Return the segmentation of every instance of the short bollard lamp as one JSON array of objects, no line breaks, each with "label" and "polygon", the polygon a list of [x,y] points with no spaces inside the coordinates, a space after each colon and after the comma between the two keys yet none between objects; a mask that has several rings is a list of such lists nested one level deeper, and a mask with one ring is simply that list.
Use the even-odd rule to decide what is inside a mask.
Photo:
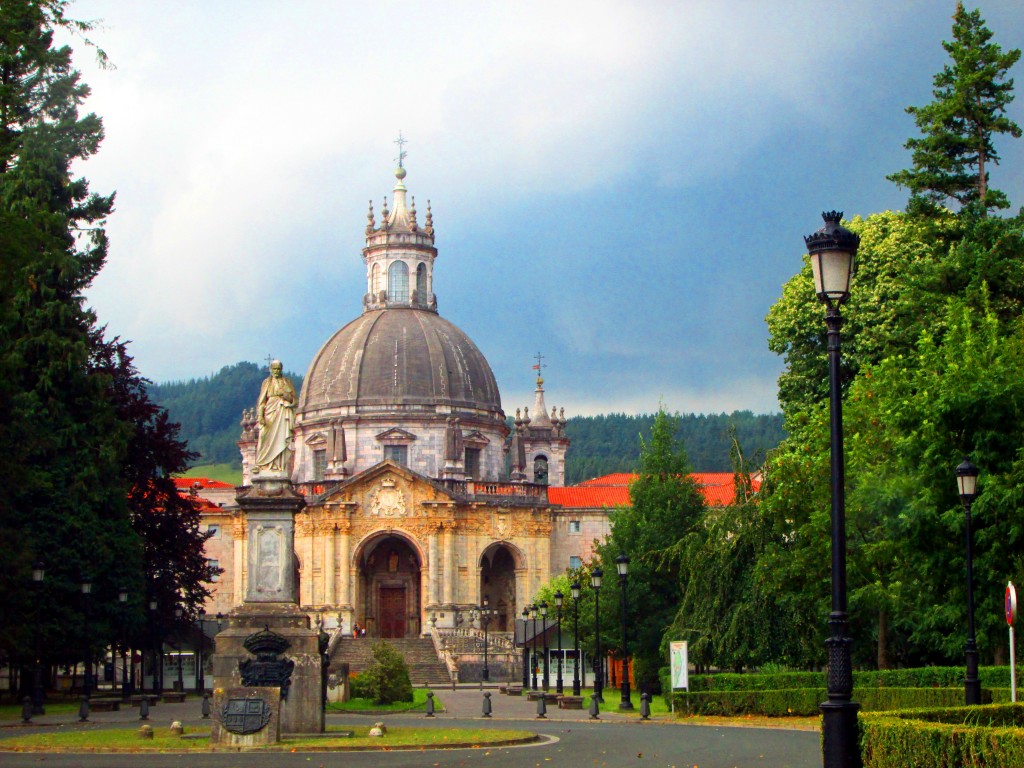
[{"label": "short bollard lamp", "polygon": [[981,689],[978,674],[978,652],[975,633],[973,592],[972,535],[972,525],[971,510],[973,501],[976,497],[978,468],[966,458],[956,469],[959,494],[965,511],[966,575],[968,619],[968,634],[965,652],[966,671],[965,684],[965,701],[968,706],[981,704]]},{"label": "short bollard lamp", "polygon": [[433,692],[427,692],[426,711],[425,717],[434,717],[435,715],[434,695]]},{"label": "short bollard lamp", "polygon": [[492,711],[491,692],[484,692],[482,706],[482,716],[489,719],[492,715]]},{"label": "short bollard lamp", "polygon": [[860,758],[857,740],[857,704],[852,701],[853,678],[847,607],[845,503],[840,354],[841,306],[849,297],[854,261],[860,237],[841,226],[842,211],[823,212],[824,227],[804,238],[811,265],[815,294],[826,306],[827,350],[829,369],[830,409],[831,503],[831,571],[832,581],[831,610],[828,623],[830,636],[826,641],[828,660],[827,690],[829,699],[821,704],[823,761],[825,768],[847,768],[859,765]]}]

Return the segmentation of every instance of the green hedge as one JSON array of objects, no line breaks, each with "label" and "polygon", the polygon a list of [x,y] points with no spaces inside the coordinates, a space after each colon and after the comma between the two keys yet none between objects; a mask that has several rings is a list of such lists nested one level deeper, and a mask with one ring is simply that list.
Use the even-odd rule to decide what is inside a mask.
[{"label": "green hedge", "polygon": [[[820,714],[819,704],[827,700],[826,688],[795,688],[771,690],[675,692],[675,711],[694,714],[731,716],[747,714],[757,714],[769,716],[812,716]],[[876,688],[854,689],[853,697],[864,712],[931,707],[956,707],[964,703],[964,688]],[[983,701],[992,701],[991,691],[982,690]]]},{"label": "green hedge", "polygon": [[1024,704],[1001,705],[874,713],[865,713],[859,718],[861,754],[864,768],[903,768],[908,765],[920,768],[947,768],[951,766],[978,766],[986,768],[1019,768],[1024,762]]},{"label": "green hedge", "polygon": [[[701,675],[689,675],[690,691],[767,690],[822,687],[826,685],[825,672],[786,672],[769,674],[753,673],[724,673]],[[900,688],[955,687],[963,685],[965,673],[964,666],[952,667],[934,667],[873,671],[854,671],[854,689],[879,688]],[[983,688],[1008,688],[1010,683],[1009,667],[980,667],[979,678]],[[667,668],[663,668],[663,684],[667,686]]]}]

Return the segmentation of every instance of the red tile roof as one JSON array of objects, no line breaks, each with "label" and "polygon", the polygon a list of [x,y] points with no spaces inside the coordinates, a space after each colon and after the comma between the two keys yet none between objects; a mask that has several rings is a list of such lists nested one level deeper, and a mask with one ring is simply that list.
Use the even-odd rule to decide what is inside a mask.
[{"label": "red tile roof", "polygon": [[[548,489],[548,498],[551,503],[573,508],[597,508],[630,504],[628,485],[637,475],[630,473],[614,473],[585,481],[575,486],[565,487],[552,487]],[[734,478],[733,473],[718,472],[716,473],[694,473],[690,476],[696,481],[707,503],[712,506],[722,506],[732,503],[735,497]],[[760,486],[760,478],[756,477],[752,479],[753,490],[757,491]]]}]

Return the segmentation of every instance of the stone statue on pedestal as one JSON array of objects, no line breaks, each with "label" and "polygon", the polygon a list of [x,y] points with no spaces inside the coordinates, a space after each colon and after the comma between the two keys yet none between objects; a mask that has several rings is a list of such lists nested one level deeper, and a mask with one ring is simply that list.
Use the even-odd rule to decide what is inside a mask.
[{"label": "stone statue on pedestal", "polygon": [[294,414],[297,401],[296,391],[291,381],[283,375],[283,365],[278,359],[270,362],[270,375],[263,382],[256,408],[257,420],[260,427],[253,473],[257,474],[268,470],[274,472],[288,472],[291,457],[294,450]]}]

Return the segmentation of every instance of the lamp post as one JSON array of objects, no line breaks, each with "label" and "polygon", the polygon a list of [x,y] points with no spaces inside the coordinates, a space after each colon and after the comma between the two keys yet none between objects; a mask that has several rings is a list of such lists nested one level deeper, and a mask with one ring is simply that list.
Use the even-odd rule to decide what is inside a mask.
[{"label": "lamp post", "polygon": [[163,663],[162,658],[162,639],[160,630],[159,619],[157,612],[158,604],[154,598],[149,604],[152,622],[154,646],[153,690],[155,695],[160,696],[162,692]]},{"label": "lamp post", "polygon": [[83,695],[87,700],[91,695],[92,689],[90,629],[89,625],[92,582],[91,577],[83,574],[80,585],[83,602],[83,628],[84,650],[84,662]]},{"label": "lamp post", "polygon": [[174,610],[174,614],[176,622],[176,633],[178,641],[177,646],[177,691],[184,692],[182,668],[182,644],[180,635],[181,627],[181,621],[183,614],[183,610],[181,606],[176,606]]},{"label": "lamp post", "polygon": [[556,692],[560,695],[564,693],[562,666],[562,660],[561,623],[561,614],[564,598],[563,593],[559,590],[554,595],[555,604],[557,611],[556,619],[557,625],[557,642],[558,650],[556,672]]},{"label": "lamp post", "polygon": [[122,627],[121,659],[122,663],[122,677],[121,686],[123,699],[130,699],[128,671],[127,640],[127,611],[128,589],[123,586],[118,589],[118,601],[120,608]]},{"label": "lamp post", "polygon": [[206,613],[204,609],[200,609],[198,613],[199,630],[199,651],[196,675],[196,692],[201,695],[205,690],[204,667],[205,633],[205,627]]},{"label": "lamp post", "polygon": [[43,704],[43,687],[40,642],[39,613],[43,604],[42,595],[42,588],[45,575],[45,564],[40,559],[32,566],[32,579],[35,586],[36,622],[34,645],[33,691],[32,704],[32,715],[46,714]]},{"label": "lamp post", "polygon": [[523,654],[524,658],[523,667],[523,689],[529,689],[530,675],[529,663],[530,653],[526,638],[527,630],[527,623],[529,615],[529,611],[528,606],[522,610],[523,628]]},{"label": "lamp post", "polygon": [[840,363],[840,331],[842,320],[839,307],[849,296],[854,259],[859,245],[859,237],[840,225],[842,212],[832,211],[821,214],[826,225],[805,239],[811,263],[816,295],[826,306],[827,345],[830,397],[831,511],[831,564],[832,590],[829,622],[830,638],[825,642],[828,655],[827,701],[820,705],[823,714],[822,727],[823,761],[825,768],[839,768],[859,765],[859,750],[857,742],[857,712],[860,706],[852,701],[852,667],[847,607],[845,510],[845,490]]},{"label": "lamp post", "polygon": [[591,574],[591,583],[595,596],[595,665],[594,694],[598,703],[604,703],[603,696],[603,666],[601,657],[599,592],[602,584],[603,572],[600,568],[595,568]]},{"label": "lamp post", "polygon": [[977,467],[966,458],[956,469],[959,494],[965,510],[966,570],[967,586],[968,634],[965,652],[966,667],[965,690],[965,705],[977,705],[981,703],[981,692],[978,674],[978,653],[975,634],[973,590],[972,533],[971,506],[976,495],[976,483],[979,472]]},{"label": "lamp post", "polygon": [[485,682],[489,681],[488,652],[488,627],[491,616],[491,611],[489,608],[489,599],[485,595],[480,613],[480,619],[484,632],[484,656],[482,674],[482,680]]},{"label": "lamp post", "polygon": [[531,689],[535,691],[538,690],[537,675],[537,659],[536,636],[536,621],[538,609],[538,605],[531,605],[529,608],[530,616],[532,623],[532,645],[531,668],[531,681],[532,679]]},{"label": "lamp post", "polygon": [[574,612],[574,630],[573,637],[574,663],[573,686],[573,696],[581,696],[580,673],[580,665],[581,663],[579,645],[578,612],[578,602],[581,595],[581,585],[577,582],[573,582],[570,587],[571,595],[573,600]]},{"label": "lamp post", "polygon": [[542,621],[543,649],[543,667],[542,688],[546,693],[549,689],[549,651],[547,637],[547,623],[546,619],[548,611],[548,606],[545,600],[539,604],[539,610]]},{"label": "lamp post", "polygon": [[631,701],[631,694],[628,667],[629,661],[627,623],[627,595],[626,591],[629,562],[630,558],[622,552],[616,559],[616,565],[619,577],[621,596],[622,628],[622,651],[621,698],[619,706],[619,710],[634,710]]}]

